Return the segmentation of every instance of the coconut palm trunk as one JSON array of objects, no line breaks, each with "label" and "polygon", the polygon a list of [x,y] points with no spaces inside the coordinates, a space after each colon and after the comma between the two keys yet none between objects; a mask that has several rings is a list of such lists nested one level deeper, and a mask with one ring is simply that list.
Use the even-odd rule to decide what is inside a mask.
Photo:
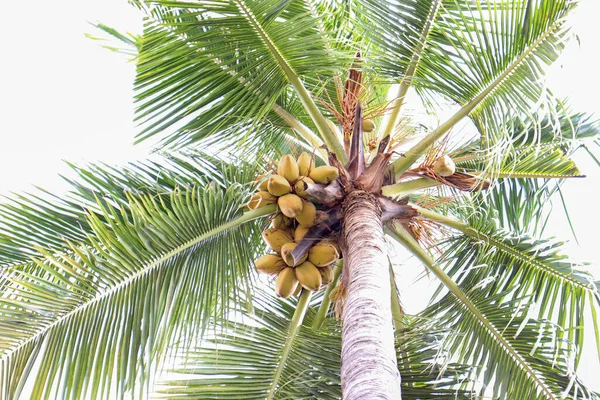
[{"label": "coconut palm trunk", "polygon": [[389,268],[382,225],[381,211],[376,199],[372,194],[362,191],[353,191],[347,197],[344,202],[343,236],[345,251],[345,280],[347,296],[344,302],[343,315],[342,348],[342,365],[341,374],[343,398],[347,400],[360,399],[400,399],[400,376],[396,363],[390,299]]}]

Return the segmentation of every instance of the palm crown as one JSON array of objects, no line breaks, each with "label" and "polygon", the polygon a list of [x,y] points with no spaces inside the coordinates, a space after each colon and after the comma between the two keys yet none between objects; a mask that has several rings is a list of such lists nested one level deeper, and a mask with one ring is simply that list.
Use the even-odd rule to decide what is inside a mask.
[{"label": "palm crown", "polygon": [[[559,243],[541,238],[548,200],[563,179],[582,176],[570,156],[599,132],[586,115],[572,113],[543,86],[545,68],[556,59],[569,35],[565,19],[576,4],[571,0],[491,2],[443,0],[371,1],[218,1],[132,1],[145,15],[144,33],[134,38],[103,28],[136,49],[137,75],[135,83],[139,140],[160,137],[160,151],[144,162],[117,168],[105,165],[73,166],[78,175],[68,195],[59,198],[44,192],[19,196],[0,206],[0,252],[2,296],[0,314],[1,396],[10,400],[28,392],[31,398],[120,398],[125,396],[167,398],[341,398],[340,381],[351,381],[344,369],[345,322],[353,317],[343,299],[354,295],[348,277],[353,262],[363,265],[359,249],[341,239],[344,258],[326,291],[283,299],[275,298],[270,280],[257,276],[251,261],[266,251],[261,235],[276,205],[245,211],[258,174],[265,173],[282,154],[314,153],[318,165],[335,164],[348,177],[348,194],[360,188],[386,200],[379,207],[414,211],[409,218],[394,212],[378,221],[388,240],[379,251],[386,261],[384,281],[393,298],[386,305],[393,316],[394,353],[404,398],[466,398],[477,395],[511,399],[598,398],[576,376],[587,326],[592,325],[600,358],[599,284],[585,269],[561,256]],[[403,314],[389,269],[399,268],[383,249],[394,245],[415,255],[441,283],[427,308],[414,317]],[[435,127],[422,126],[405,103],[412,90],[428,112],[437,113],[444,104],[452,104],[454,113]],[[441,174],[433,162],[447,153],[456,165],[449,174]],[[452,130],[462,121],[470,121],[475,135]],[[376,123],[373,132],[363,132],[360,115]],[[331,298],[344,315],[340,322],[331,308]],[[342,225],[347,227],[352,216],[341,215]],[[348,227],[336,231],[347,239]]]}]

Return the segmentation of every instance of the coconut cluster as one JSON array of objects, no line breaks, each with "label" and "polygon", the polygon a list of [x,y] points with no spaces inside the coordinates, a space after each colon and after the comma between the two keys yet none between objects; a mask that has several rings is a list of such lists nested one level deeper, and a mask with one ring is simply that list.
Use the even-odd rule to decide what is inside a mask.
[{"label": "coconut cluster", "polygon": [[253,195],[248,204],[249,209],[255,209],[271,204],[277,203],[279,211],[271,221],[271,226],[261,233],[264,241],[275,253],[267,254],[254,261],[258,271],[276,277],[276,294],[285,298],[299,293],[303,289],[315,291],[328,284],[333,279],[333,265],[339,258],[341,253],[336,243],[330,240],[321,240],[310,248],[309,252],[299,260],[295,261],[291,253],[307,232],[316,222],[317,210],[306,192],[307,185],[316,183],[328,184],[338,178],[339,169],[329,166],[316,167],[312,155],[303,152],[297,160],[290,155],[284,155],[279,161],[277,171],[269,176],[262,176],[257,179],[260,183],[258,192]]},{"label": "coconut cluster", "polygon": [[276,291],[277,295],[284,298],[299,294],[302,288],[312,291],[316,291],[328,284],[333,279],[333,264],[340,258],[340,251],[336,243],[330,240],[322,240],[312,246],[308,253],[295,263],[291,253],[306,233],[310,227],[297,224],[294,228],[294,221],[280,214],[273,219],[271,227],[262,232],[262,236],[267,245],[275,252],[261,256],[254,262],[258,271],[276,277]]}]

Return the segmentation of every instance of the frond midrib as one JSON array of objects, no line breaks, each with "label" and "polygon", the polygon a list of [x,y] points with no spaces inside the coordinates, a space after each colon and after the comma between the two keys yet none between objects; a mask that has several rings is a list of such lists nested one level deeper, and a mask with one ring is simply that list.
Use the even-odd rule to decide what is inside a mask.
[{"label": "frond midrib", "polygon": [[[299,121],[275,101],[271,107],[271,109],[286,121],[290,127],[314,147],[318,149],[318,154],[325,158],[326,156],[320,147],[324,144],[319,137],[307,127]],[[199,48],[195,45],[194,50],[202,52],[219,67],[223,72],[236,78],[238,82],[242,85],[241,89],[246,90],[250,84],[247,79],[236,71],[228,67],[212,54],[208,53],[205,48]],[[189,46],[192,47],[185,35],[179,33],[167,24],[163,24],[157,19],[152,20],[168,31]],[[252,93],[257,94],[261,93],[260,89],[252,84]],[[264,101],[268,102],[269,98],[265,97]]]},{"label": "frond midrib", "polygon": [[494,93],[512,73],[520,67],[551,34],[555,32],[564,25],[564,17],[552,23],[530,46],[529,45],[520,56],[507,67],[507,69],[481,91],[479,95],[467,103],[467,106],[473,102],[476,103],[470,111],[471,111],[484,101],[488,97]]},{"label": "frond midrib", "polygon": [[400,117],[400,111],[411,84],[416,71],[424,49],[432,26],[436,18],[442,2],[442,0],[437,0],[432,4],[418,41],[413,51],[412,56],[405,73],[401,81],[396,98],[390,106],[392,110],[387,126],[383,127],[378,138],[380,142],[384,138],[391,135],[399,121]]},{"label": "frond midrib", "polygon": [[482,240],[498,248],[502,251],[531,266],[546,273],[587,291],[594,291],[593,285],[587,285],[580,281],[549,267],[529,256],[523,254],[517,250],[501,241],[461,221],[456,220],[418,206],[414,206],[421,214],[427,218],[438,222],[460,231],[476,240]]},{"label": "frond midrib", "polygon": [[305,87],[294,70],[255,16],[251,9],[250,10],[243,0],[234,0],[241,12],[255,30],[263,42],[271,52],[276,61],[281,68],[290,83],[295,90],[303,106],[317,127],[330,152],[335,153],[339,160],[344,163],[347,161],[347,157],[337,137],[331,130],[326,122],[324,117],[313,100],[312,96]]},{"label": "frond midrib", "polygon": [[543,179],[552,179],[575,178],[581,178],[586,176],[578,172],[571,174],[559,174],[539,172],[522,172],[505,170],[493,171],[481,171],[458,168],[460,169],[473,174],[489,176],[496,179],[501,178],[524,179],[530,178],[534,179],[538,178]]},{"label": "frond midrib", "polygon": [[476,239],[483,239],[492,245],[509,254],[524,263],[543,271],[548,274],[568,282],[573,285],[584,289],[588,291],[593,290],[593,287],[584,284],[580,281],[570,277],[569,275],[563,274],[553,269],[546,266],[532,257],[524,255],[510,246],[507,245],[501,241],[471,227],[468,228],[474,232],[472,234],[466,233],[470,236]]}]

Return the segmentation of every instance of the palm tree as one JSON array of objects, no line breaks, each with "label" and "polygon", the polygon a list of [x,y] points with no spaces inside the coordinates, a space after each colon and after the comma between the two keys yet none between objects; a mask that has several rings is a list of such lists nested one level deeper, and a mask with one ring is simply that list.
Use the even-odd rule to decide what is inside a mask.
[{"label": "palm tree", "polygon": [[[575,374],[592,325],[600,358],[599,285],[588,271],[562,256],[559,243],[542,238],[550,198],[564,179],[582,176],[570,156],[598,138],[598,126],[586,116],[571,112],[543,86],[544,69],[556,59],[569,35],[565,20],[576,4],[571,0],[457,1],[453,0],[357,1],[132,1],[145,15],[144,33],[136,38],[99,26],[136,49],[137,77],[135,82],[139,139],[159,138],[160,146],[148,161],[121,167],[103,165],[73,166],[78,176],[64,197],[43,192],[19,195],[0,206],[1,310],[0,314],[1,398],[188,398],[399,399],[466,398],[481,396],[506,399],[598,398]],[[325,292],[302,291],[298,298],[276,299],[270,280],[256,274],[251,261],[266,251],[260,233],[277,209],[274,204],[245,212],[257,175],[266,171],[282,154],[314,153],[318,164],[338,166],[340,176],[333,184],[306,188],[327,212],[325,222],[342,247],[343,258]],[[397,252],[409,251],[441,282],[428,307],[415,317],[403,314],[394,275]],[[432,128],[419,107],[436,116],[453,113]],[[365,118],[379,127],[367,133]]]}]

